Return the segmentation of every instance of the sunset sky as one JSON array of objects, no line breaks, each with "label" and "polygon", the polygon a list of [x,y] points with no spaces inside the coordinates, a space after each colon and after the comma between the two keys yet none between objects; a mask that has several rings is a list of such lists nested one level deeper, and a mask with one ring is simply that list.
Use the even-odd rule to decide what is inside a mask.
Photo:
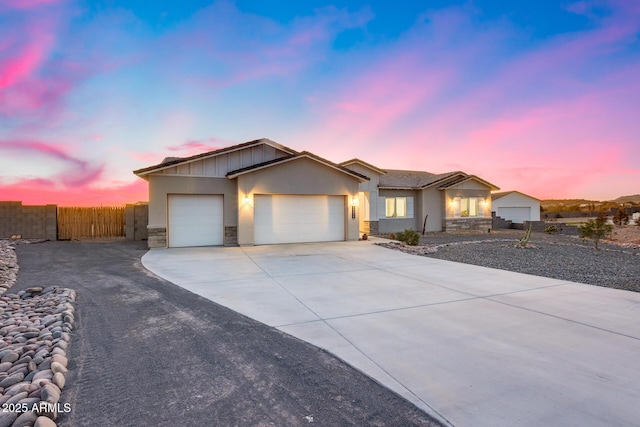
[{"label": "sunset sky", "polygon": [[356,157],[382,168],[425,170],[436,173],[460,170],[477,175],[505,190],[517,190],[539,198],[588,198],[605,200],[640,192],[640,0],[551,1],[339,0],[268,1],[264,0],[213,1],[209,0],[1,0],[0,5],[0,200],[22,200],[24,204],[113,205],[147,200],[147,183],[131,171],[158,163],[165,157],[190,155],[264,137],[300,151],[307,150],[337,163]]}]

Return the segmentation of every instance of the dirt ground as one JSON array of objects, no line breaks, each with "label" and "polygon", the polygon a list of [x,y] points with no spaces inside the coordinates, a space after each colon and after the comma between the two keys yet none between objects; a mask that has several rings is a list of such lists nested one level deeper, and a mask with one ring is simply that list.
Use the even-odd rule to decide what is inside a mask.
[{"label": "dirt ground", "polygon": [[640,226],[628,226],[615,226],[612,236],[611,241],[616,243],[627,244],[640,244]]}]

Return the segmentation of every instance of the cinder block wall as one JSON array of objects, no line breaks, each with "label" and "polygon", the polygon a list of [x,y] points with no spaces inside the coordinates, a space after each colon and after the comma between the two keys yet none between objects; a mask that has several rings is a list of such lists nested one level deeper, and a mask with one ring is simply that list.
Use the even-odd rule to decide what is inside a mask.
[{"label": "cinder block wall", "polygon": [[17,235],[27,239],[42,239],[57,240],[57,205],[24,206],[19,202],[0,202],[0,238],[10,238]]},{"label": "cinder block wall", "polygon": [[537,232],[545,232],[548,226],[555,226],[557,231],[556,232],[560,234],[575,236],[579,235],[578,227],[573,225],[569,225],[562,223],[548,223],[544,221],[525,221],[523,225],[523,229],[527,230],[531,224],[532,231]]}]

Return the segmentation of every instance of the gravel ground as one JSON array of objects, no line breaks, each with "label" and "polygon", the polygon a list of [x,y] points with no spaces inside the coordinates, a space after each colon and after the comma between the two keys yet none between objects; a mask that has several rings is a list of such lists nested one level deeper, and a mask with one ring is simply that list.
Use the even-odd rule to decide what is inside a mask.
[{"label": "gravel ground", "polygon": [[523,230],[496,230],[491,233],[434,233],[421,237],[419,247],[409,247],[391,243],[382,245],[391,248],[434,258],[512,271],[618,289],[640,292],[640,245],[634,244],[623,245],[600,241],[599,250],[595,250],[592,242],[577,237],[533,232],[527,248],[515,248],[519,239],[525,235]]}]

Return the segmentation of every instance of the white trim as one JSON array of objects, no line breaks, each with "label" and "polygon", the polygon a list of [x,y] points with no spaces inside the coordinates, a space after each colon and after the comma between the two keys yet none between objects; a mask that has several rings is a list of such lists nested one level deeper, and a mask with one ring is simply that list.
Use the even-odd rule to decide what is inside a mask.
[{"label": "white trim", "polygon": [[353,161],[349,161],[341,163],[339,164],[342,166],[346,167],[350,165],[356,164],[377,173],[381,175],[386,175],[387,173],[388,172],[384,170],[376,167],[372,165],[367,164],[363,161],[359,160],[355,160]]},{"label": "white trim", "polygon": [[254,168],[250,166],[246,170],[229,175],[225,176],[229,179],[234,179],[241,175],[251,173],[271,167],[283,164],[292,161],[298,160],[302,158],[307,158],[317,162],[338,171],[356,178],[361,182],[365,182],[367,180],[355,174],[351,171],[339,168],[329,163],[327,163],[307,154],[303,154],[295,156],[286,158],[258,167]]},{"label": "white trim", "polygon": [[[414,196],[390,196],[388,197],[380,197],[378,206],[380,211],[379,213],[381,219],[410,219],[414,218]],[[394,212],[398,213],[398,199],[405,199],[405,216],[387,216],[387,201],[393,200],[393,206]],[[384,213],[384,216],[380,215],[382,213]]]}]

